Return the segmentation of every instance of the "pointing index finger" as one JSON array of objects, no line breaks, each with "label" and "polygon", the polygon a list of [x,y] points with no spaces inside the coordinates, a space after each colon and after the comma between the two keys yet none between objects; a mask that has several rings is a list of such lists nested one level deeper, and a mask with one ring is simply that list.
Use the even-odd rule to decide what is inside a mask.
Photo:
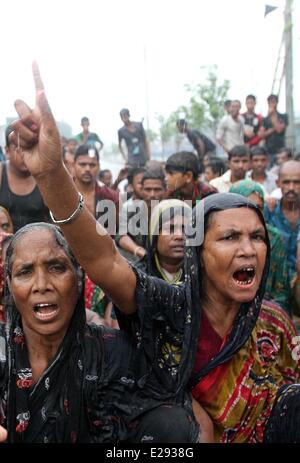
[{"label": "pointing index finger", "polygon": [[32,68],[33,74],[36,90],[37,94],[40,91],[44,91],[44,86],[40,73],[39,68],[36,62],[34,61],[32,65]]}]

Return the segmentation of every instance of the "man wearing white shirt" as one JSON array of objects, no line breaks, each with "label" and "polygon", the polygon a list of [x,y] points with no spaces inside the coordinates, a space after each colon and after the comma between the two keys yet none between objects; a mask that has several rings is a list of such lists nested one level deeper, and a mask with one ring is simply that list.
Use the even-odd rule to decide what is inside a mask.
[{"label": "man wearing white shirt", "polygon": [[220,193],[227,193],[234,182],[242,180],[246,178],[246,174],[249,169],[250,163],[250,155],[249,148],[245,145],[238,145],[231,149],[228,154],[229,162],[229,169],[221,176],[213,179],[209,183],[216,188]]},{"label": "man wearing white shirt", "polygon": [[260,184],[264,190],[265,196],[269,196],[277,187],[277,176],[271,172],[267,172],[267,168],[269,164],[268,153],[264,147],[257,146],[252,148],[250,152],[251,164],[252,169],[247,174],[247,178],[248,178]]},{"label": "man wearing white shirt", "polygon": [[216,137],[218,142],[223,148],[227,153],[235,146],[244,144],[244,124],[242,116],[239,113],[241,108],[241,104],[239,100],[233,100],[231,104],[231,109],[230,114],[223,117],[218,125]]}]

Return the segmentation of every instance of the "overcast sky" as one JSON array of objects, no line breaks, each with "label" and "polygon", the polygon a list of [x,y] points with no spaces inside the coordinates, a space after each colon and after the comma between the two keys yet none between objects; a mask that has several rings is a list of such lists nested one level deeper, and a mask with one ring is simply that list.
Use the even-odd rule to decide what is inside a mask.
[{"label": "overcast sky", "polygon": [[[31,73],[31,63],[34,58],[39,62],[49,99],[56,118],[68,122],[76,133],[80,131],[80,117],[89,116],[92,130],[98,133],[106,145],[117,141],[117,130],[121,125],[119,110],[123,107],[129,107],[133,119],[139,120],[147,115],[147,93],[150,126],[155,128],[155,112],[167,116],[180,105],[186,103],[188,97],[183,84],[200,82],[205,76],[202,66],[218,64],[220,80],[228,79],[232,82],[229,97],[243,100],[248,93],[254,93],[258,99],[257,110],[266,112],[266,98],[271,90],[274,71],[283,25],[283,0],[271,0],[266,2],[281,7],[264,18],[264,0],[110,0],[15,0],[11,2],[1,2],[0,12],[1,16],[0,39],[1,46],[0,124],[5,123],[5,116],[14,116],[13,101],[17,98],[22,98],[32,104],[34,95]],[[294,0],[294,62],[295,84],[300,78],[300,0]],[[295,85],[295,110],[300,114],[300,89]],[[284,111],[284,94],[280,107]]]}]

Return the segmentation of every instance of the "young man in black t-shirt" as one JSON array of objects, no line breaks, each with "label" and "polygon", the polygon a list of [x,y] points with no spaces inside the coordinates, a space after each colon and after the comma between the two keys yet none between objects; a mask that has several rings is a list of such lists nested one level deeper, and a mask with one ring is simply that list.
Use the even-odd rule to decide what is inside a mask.
[{"label": "young man in black t-shirt", "polygon": [[288,124],[288,114],[282,114],[277,111],[278,97],[277,95],[272,94],[267,98],[268,104],[268,116],[263,119],[263,124],[261,129],[258,134],[262,139],[265,139],[265,146],[268,152],[271,157],[271,161],[272,165],[274,164],[275,156],[279,149],[285,146],[285,134],[286,128]]},{"label": "young man in black t-shirt", "polygon": [[[119,149],[127,165],[134,167],[144,167],[146,163],[150,158],[150,150],[149,143],[145,131],[141,122],[136,122],[130,121],[130,115],[129,110],[124,108],[120,112],[120,117],[124,124],[124,126],[118,130]],[[127,156],[123,148],[122,143],[123,139],[125,143],[127,150]]]}]

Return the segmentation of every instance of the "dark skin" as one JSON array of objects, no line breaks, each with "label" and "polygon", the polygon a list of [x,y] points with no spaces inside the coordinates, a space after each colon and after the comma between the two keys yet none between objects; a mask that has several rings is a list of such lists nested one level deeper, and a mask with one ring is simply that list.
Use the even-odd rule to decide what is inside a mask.
[{"label": "dark skin", "polygon": [[[78,205],[78,193],[73,181],[67,172],[61,160],[61,150],[60,137],[50,108],[47,100],[38,67],[34,63],[33,70],[36,92],[36,106],[32,109],[24,102],[18,99],[14,104],[20,119],[12,124],[15,132],[11,134],[11,142],[17,143],[17,132],[18,132],[23,159],[28,169],[35,178],[46,203],[57,220],[69,217]],[[136,311],[135,296],[136,277],[124,258],[116,251],[113,241],[103,228],[100,235],[96,230],[94,217],[85,206],[82,212],[72,224],[62,225],[62,229],[81,266],[86,270],[92,280],[105,291],[124,312],[129,314]],[[85,229],[85,241],[82,240],[82,229]]]},{"label": "dark skin", "polygon": [[[133,122],[129,120],[131,119],[130,118],[128,114],[125,113],[121,115],[121,119],[126,126],[129,131],[133,133],[137,130]],[[151,155],[150,154],[150,148],[149,143],[147,137],[145,140],[145,149],[146,155],[148,160],[150,160]],[[119,143],[119,149],[126,163],[128,162],[128,160],[121,143]]]},{"label": "dark skin", "polygon": [[290,224],[292,228],[295,228],[300,217],[300,165],[299,161],[287,161],[281,168],[278,183],[282,191],[283,196],[281,201],[281,205],[282,211],[284,215]]},{"label": "dark skin", "polygon": [[157,255],[162,268],[168,272],[172,274],[176,274],[183,265],[184,254],[185,232],[184,225],[185,227],[186,219],[184,222],[181,216],[176,216],[176,217],[167,222],[163,225],[162,230],[158,237],[157,242]]},{"label": "dark skin", "polygon": [[[36,180],[44,200],[57,220],[69,217],[78,206],[78,193],[73,181],[64,166],[61,157],[61,149],[60,138],[53,115],[47,100],[38,67],[34,62],[33,71],[36,90],[36,104],[32,110],[23,100],[16,100],[15,106],[20,119],[13,123],[14,132],[10,136],[12,142],[17,142],[19,132],[20,145],[24,162],[29,170]],[[81,265],[87,272],[92,280],[104,290],[124,313],[131,314],[137,310],[135,299],[136,277],[126,260],[118,253],[112,240],[103,228],[97,232],[95,220],[93,216],[85,206],[79,216],[72,223],[61,226],[63,233]],[[201,441],[205,437],[206,441],[213,439],[211,420],[199,404],[196,404],[194,408],[198,422],[200,421],[203,432]],[[82,240],[82,229],[85,229],[85,239]]]},{"label": "dark skin", "polygon": [[8,181],[10,188],[12,192],[18,195],[25,195],[29,194],[33,191],[36,186],[36,182],[33,176],[31,175],[23,161],[22,156],[19,149],[17,148],[17,144],[11,143],[6,148],[6,156],[8,160],[7,165],[7,171]]},{"label": "dark skin", "polygon": [[95,193],[96,179],[100,169],[99,163],[96,158],[91,158],[87,155],[83,155],[78,157],[75,162],[74,167],[74,171],[75,183],[78,189],[83,195],[85,199],[87,206],[91,213],[95,214]]},{"label": "dark skin", "polygon": [[231,182],[233,183],[240,180],[244,179],[247,171],[249,167],[250,160],[249,156],[243,156],[241,157],[237,156],[233,156],[229,161],[229,167],[231,171]]},{"label": "dark skin", "polygon": [[286,128],[286,127],[285,123],[278,118],[277,106],[277,102],[275,99],[271,99],[268,103],[269,108],[268,109],[268,115],[271,119],[273,126],[273,127],[269,129],[265,129],[264,127],[261,127],[258,134],[260,138],[265,139],[267,138],[275,132],[279,134],[283,132]]},{"label": "dark skin", "polygon": [[1,425],[0,427],[0,442],[4,442],[7,438],[7,432]]},{"label": "dark skin", "polygon": [[[142,183],[142,187],[141,192],[143,198],[146,202],[148,207],[148,211],[149,219],[151,214],[151,201],[158,201],[162,200],[165,189],[162,180],[156,179],[147,179]],[[119,244],[123,249],[131,253],[137,257],[141,258],[145,256],[146,250],[142,247],[137,245],[129,235],[125,235],[120,238]]]},{"label": "dark skin", "polygon": [[255,155],[253,156],[251,161],[252,171],[252,179],[257,182],[260,183],[264,183],[266,176],[266,170],[268,166],[268,157],[263,154],[258,154],[260,155]]},{"label": "dark skin", "polygon": [[[23,328],[28,350],[28,355],[32,370],[32,380],[36,383],[55,355],[64,337],[70,322],[78,296],[75,271],[69,258],[61,248],[57,245],[52,233],[47,230],[32,230],[20,238],[16,246],[13,254],[10,284],[12,293],[17,309],[21,316]],[[44,314],[34,310],[35,304],[40,303],[53,304]]]},{"label": "dark skin", "polygon": [[181,194],[183,200],[192,200],[195,186],[195,181],[194,176],[192,171],[188,171],[184,173],[179,172],[175,171],[168,171],[166,174],[166,178],[167,188],[171,191],[175,191],[179,190]]},{"label": "dark skin", "polygon": [[[82,144],[86,144],[89,134],[90,134],[89,129],[89,125],[90,125],[89,121],[85,121],[85,122],[81,124],[83,129],[82,133],[83,135]],[[100,150],[103,148],[103,144],[101,140],[100,143],[99,151]]]}]

